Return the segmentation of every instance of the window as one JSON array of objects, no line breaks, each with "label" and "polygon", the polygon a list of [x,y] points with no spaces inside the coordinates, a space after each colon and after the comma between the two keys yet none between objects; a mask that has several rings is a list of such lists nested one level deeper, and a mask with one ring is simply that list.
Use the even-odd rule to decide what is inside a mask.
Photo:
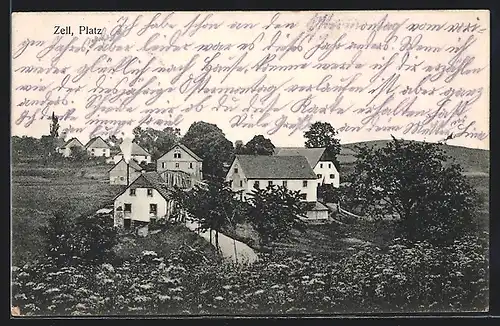
[{"label": "window", "polygon": [[254,183],[254,187],[257,188],[261,187],[260,186],[260,185],[259,181],[255,181]]},{"label": "window", "polygon": [[244,181],[240,180],[240,187],[243,187],[243,182]]},{"label": "window", "polygon": [[317,178],[320,179],[318,178],[322,178],[322,174],[317,174]]},{"label": "window", "polygon": [[130,189],[129,192],[130,196],[135,196],[136,194],[136,189]]},{"label": "window", "polygon": [[129,228],[130,230],[131,224],[131,219],[129,218],[125,219],[124,220],[124,228],[128,230]]},{"label": "window", "polygon": [[334,174],[330,174],[330,179],[335,179],[335,175]]},{"label": "window", "polygon": [[157,214],[157,204],[150,204],[150,206],[149,210],[150,214],[158,215]]},{"label": "window", "polygon": [[283,181],[282,183],[284,188],[285,187],[286,189],[287,185],[287,181]]},{"label": "window", "polygon": [[320,163],[320,168],[323,168],[323,163]]},{"label": "window", "polygon": [[307,187],[308,183],[307,180],[304,180],[303,183],[303,187]]},{"label": "window", "polygon": [[328,166],[329,170],[331,168],[331,164],[329,162]]},{"label": "window", "polygon": [[164,170],[165,167],[165,162],[162,162],[161,165]]},{"label": "window", "polygon": [[193,164],[194,163],[190,162],[189,167],[191,169],[193,169]]},{"label": "window", "polygon": [[181,154],[180,151],[176,151],[175,153],[174,151],[174,158],[180,159],[181,158]]},{"label": "window", "polygon": [[93,152],[95,152],[95,149],[93,148],[90,150]]},{"label": "window", "polygon": [[132,208],[132,205],[128,203],[127,203],[125,204],[124,205],[124,212],[131,212]]},{"label": "window", "polygon": [[237,174],[239,170],[237,169],[239,168],[234,168],[234,173]]},{"label": "window", "polygon": [[179,163],[175,163],[175,167],[178,168],[179,168]]},{"label": "window", "polygon": [[103,150],[102,156],[106,156],[106,154]]},{"label": "window", "polygon": [[147,196],[149,197],[153,197],[153,189],[149,188],[147,190]]},{"label": "window", "polygon": [[307,198],[307,194],[306,193],[302,193],[301,195],[300,193],[300,199],[302,200],[306,200]]},{"label": "window", "polygon": [[273,181],[268,181],[268,186],[272,186],[273,185]]},{"label": "window", "polygon": [[121,175],[119,179],[121,180],[119,181],[123,181],[126,179],[122,176]]}]

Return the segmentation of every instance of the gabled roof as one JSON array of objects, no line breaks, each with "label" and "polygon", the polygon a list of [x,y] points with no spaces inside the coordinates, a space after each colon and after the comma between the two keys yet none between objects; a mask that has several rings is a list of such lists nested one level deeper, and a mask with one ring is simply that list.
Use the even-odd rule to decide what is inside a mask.
[{"label": "gabled roof", "polygon": [[[150,154],[144,149],[139,145],[136,143],[132,143],[131,155],[137,155],[146,156],[150,156]],[[123,155],[122,151],[120,151],[118,155]]]},{"label": "gabled roof", "polygon": [[144,172],[121,193],[115,197],[115,199],[124,193],[129,189],[146,188],[151,188],[156,189],[165,200],[170,200],[170,194],[165,182],[157,171],[152,171],[150,172]]},{"label": "gabled roof", "polygon": [[278,148],[275,148],[275,155],[282,156],[305,156],[312,168],[316,167],[317,164],[320,160],[324,154],[326,148],[312,148],[290,147],[282,147]]},{"label": "gabled roof", "polygon": [[89,140],[89,141],[85,146],[86,149],[91,148],[109,148],[110,146],[99,136],[98,136]]},{"label": "gabled roof", "polygon": [[236,155],[235,160],[237,159],[247,179],[317,179],[317,177],[307,160],[304,156],[278,156],[256,155]]},{"label": "gabled roof", "polygon": [[[132,159],[130,160],[129,161],[129,167],[135,170],[136,171],[140,171],[144,169],[134,160]],[[108,172],[112,171],[117,166],[122,162],[126,163],[123,157],[122,159],[115,164]]]},{"label": "gabled roof", "polygon": [[187,147],[185,145],[178,143],[169,149],[166,153],[161,156],[159,160],[161,160],[163,157],[164,156],[173,150],[177,147],[181,148],[182,149],[195,159],[197,161],[202,162],[203,160]]},{"label": "gabled roof", "polygon": [[67,146],[73,143],[75,146],[79,146],[84,147],[84,145],[75,137],[74,137],[70,139],[63,145],[62,149],[63,148],[69,147]]}]

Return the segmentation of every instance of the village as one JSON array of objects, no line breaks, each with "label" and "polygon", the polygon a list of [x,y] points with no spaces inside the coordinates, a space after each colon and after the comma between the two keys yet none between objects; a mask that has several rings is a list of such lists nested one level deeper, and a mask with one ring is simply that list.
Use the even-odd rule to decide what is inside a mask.
[{"label": "village", "polygon": [[[202,186],[207,184],[203,174],[203,159],[182,143],[176,143],[154,162],[151,153],[132,140],[126,139],[121,142],[119,151],[115,150],[101,137],[96,137],[89,140],[85,145],[76,138],[69,139],[56,150],[64,157],[69,157],[78,149],[86,151],[90,157],[103,158],[111,167],[108,172],[110,184],[123,186],[123,190],[115,196],[113,206],[100,209],[97,214],[114,218],[114,226],[129,230],[135,227],[139,236],[147,236],[149,223],[164,220],[172,220],[175,204],[170,192],[175,186],[189,192],[195,185]],[[225,180],[241,201],[245,201],[253,189],[265,188],[274,185],[281,186],[292,191],[300,191],[300,199],[307,208],[306,214],[297,218],[309,224],[320,224],[331,223],[339,210],[338,203],[318,196],[318,187],[321,185],[339,189],[340,183],[339,170],[332,159],[327,157],[324,148],[286,147],[275,147],[271,155],[236,155],[231,163],[225,163],[226,174]],[[183,218],[187,226],[195,231],[196,225]],[[234,259],[232,246],[228,250],[228,256]],[[245,244],[241,243],[242,251],[249,250]]]}]

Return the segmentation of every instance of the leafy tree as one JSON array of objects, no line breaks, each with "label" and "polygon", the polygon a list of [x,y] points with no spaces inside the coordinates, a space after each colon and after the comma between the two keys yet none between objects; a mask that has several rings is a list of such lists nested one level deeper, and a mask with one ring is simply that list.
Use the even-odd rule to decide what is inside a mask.
[{"label": "leafy tree", "polygon": [[199,121],[192,124],[180,142],[189,148],[203,159],[203,172],[205,176],[220,179],[224,177],[224,163],[230,163],[234,153],[233,144],[228,140],[227,140],[223,131],[214,124],[207,123],[202,121]]},{"label": "leafy tree", "polygon": [[341,147],[339,139],[335,138],[338,133],[335,129],[330,123],[326,122],[314,122],[310,127],[308,131],[304,132],[304,137],[306,140],[305,147],[310,148],[324,147],[327,158],[333,160],[337,165],[338,163],[337,157],[340,153]]},{"label": "leafy tree", "polygon": [[267,156],[273,155],[275,147],[272,143],[271,140],[266,138],[262,135],[255,135],[243,148],[239,149],[240,154],[255,155],[269,155]]},{"label": "leafy tree", "polygon": [[209,181],[206,186],[195,185],[191,190],[185,191],[177,187],[173,195],[174,199],[198,224],[198,229],[203,232],[210,231],[210,241],[212,244],[212,230],[215,230],[215,246],[220,249],[219,242],[219,233],[225,226],[233,226],[243,217],[244,208],[241,202],[236,199],[235,192],[233,192],[227,182]]},{"label": "leafy tree", "polygon": [[237,140],[239,141],[236,141],[234,146],[235,148],[234,150],[235,154],[244,154],[244,145],[242,141],[241,140]]},{"label": "leafy tree", "polygon": [[73,245],[72,237],[73,238],[75,229],[66,212],[59,210],[49,217],[46,226],[42,227],[42,231],[44,235],[45,243],[45,254],[58,266],[66,266],[71,264],[76,251]]},{"label": "leafy tree", "polygon": [[348,206],[360,209],[366,215],[377,218],[383,218],[387,216],[394,216],[400,218],[400,228],[403,235],[411,241],[426,240],[435,243],[448,243],[463,235],[472,227],[474,218],[479,201],[476,191],[467,181],[460,166],[456,164],[446,164],[447,158],[444,154],[440,144],[424,143],[411,141],[407,142],[393,138],[385,147],[376,149],[365,146],[358,148],[357,160],[355,164],[354,171],[348,178],[349,185],[345,191]]},{"label": "leafy tree", "polygon": [[251,223],[259,234],[264,245],[268,245],[273,241],[284,239],[292,228],[302,229],[303,223],[299,217],[306,215],[306,208],[300,200],[300,191],[291,191],[284,187],[273,185],[263,189],[254,189],[250,194],[248,201],[249,205],[248,210],[248,216]]},{"label": "leafy tree", "polygon": [[75,146],[70,148],[70,159],[77,162],[82,162],[88,160],[90,157],[87,151],[83,148],[78,146]]},{"label": "leafy tree", "polygon": [[323,202],[330,203],[337,203],[339,199],[339,195],[337,190],[334,188],[332,184],[322,184],[318,186],[318,198],[321,198]]},{"label": "leafy tree", "polygon": [[76,222],[77,228],[75,236],[73,238],[74,243],[73,247],[76,249],[76,253],[84,262],[97,264],[111,261],[115,257],[113,249],[118,242],[118,236],[117,229],[113,226],[113,220],[94,216],[86,216],[82,215],[77,218]]},{"label": "leafy tree", "polygon": [[176,128],[168,127],[162,130],[154,129],[149,127],[143,130],[140,126],[133,129],[134,138],[134,142],[136,143],[145,149],[152,155],[152,159],[155,160],[159,158],[164,154],[179,141],[180,137],[180,129]]}]

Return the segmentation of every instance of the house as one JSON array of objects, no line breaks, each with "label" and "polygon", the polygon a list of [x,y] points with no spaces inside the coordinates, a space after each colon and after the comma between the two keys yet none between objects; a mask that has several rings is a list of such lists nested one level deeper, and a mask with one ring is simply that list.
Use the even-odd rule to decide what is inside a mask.
[{"label": "house", "polygon": [[167,152],[157,160],[157,172],[161,173],[167,170],[174,171],[172,170],[185,172],[190,175],[193,182],[200,181],[203,179],[202,170],[202,164],[203,160],[199,157],[187,147],[181,144],[176,144]]},{"label": "house", "polygon": [[317,202],[317,191],[318,179],[306,158],[302,156],[276,156],[254,155],[236,155],[226,176],[226,181],[231,183],[231,187],[233,191],[242,191],[242,199],[255,188],[265,188],[269,185],[277,185],[284,186],[291,190],[300,190],[302,199],[307,202]]},{"label": "house", "polygon": [[340,176],[337,168],[332,160],[325,157],[325,148],[312,148],[290,147],[283,147],[279,148],[275,148],[275,155],[280,156],[304,156],[307,160],[317,176],[318,180],[318,185],[325,184],[330,184],[337,189],[340,185]]},{"label": "house", "polygon": [[58,149],[58,152],[62,154],[63,157],[70,157],[72,152],[72,148],[77,147],[84,149],[86,147],[76,138],[72,138],[66,142],[65,143],[65,144]]},{"label": "house", "polygon": [[135,181],[141,174],[142,168],[135,160],[131,159],[128,163],[122,158],[119,162],[114,165],[109,171],[109,180],[110,184],[115,185],[128,185]]},{"label": "house", "polygon": [[[136,143],[132,143],[131,154],[131,158],[135,160],[140,163],[145,162],[147,164],[151,163],[151,154],[149,153],[139,145]],[[113,157],[114,162],[116,163],[120,161],[123,157],[123,153],[119,152],[118,154]]]},{"label": "house", "polygon": [[111,148],[110,147],[102,138],[103,137],[98,136],[91,139],[89,141],[85,146],[85,148],[88,152],[90,156],[99,157],[104,157],[108,158],[111,156],[110,152]]},{"label": "house", "polygon": [[165,218],[169,218],[174,208],[174,203],[170,196],[170,192],[158,172],[153,171],[151,172],[144,172],[121,193],[114,198],[114,211],[115,225],[129,228],[135,224],[149,223],[153,220]]}]

